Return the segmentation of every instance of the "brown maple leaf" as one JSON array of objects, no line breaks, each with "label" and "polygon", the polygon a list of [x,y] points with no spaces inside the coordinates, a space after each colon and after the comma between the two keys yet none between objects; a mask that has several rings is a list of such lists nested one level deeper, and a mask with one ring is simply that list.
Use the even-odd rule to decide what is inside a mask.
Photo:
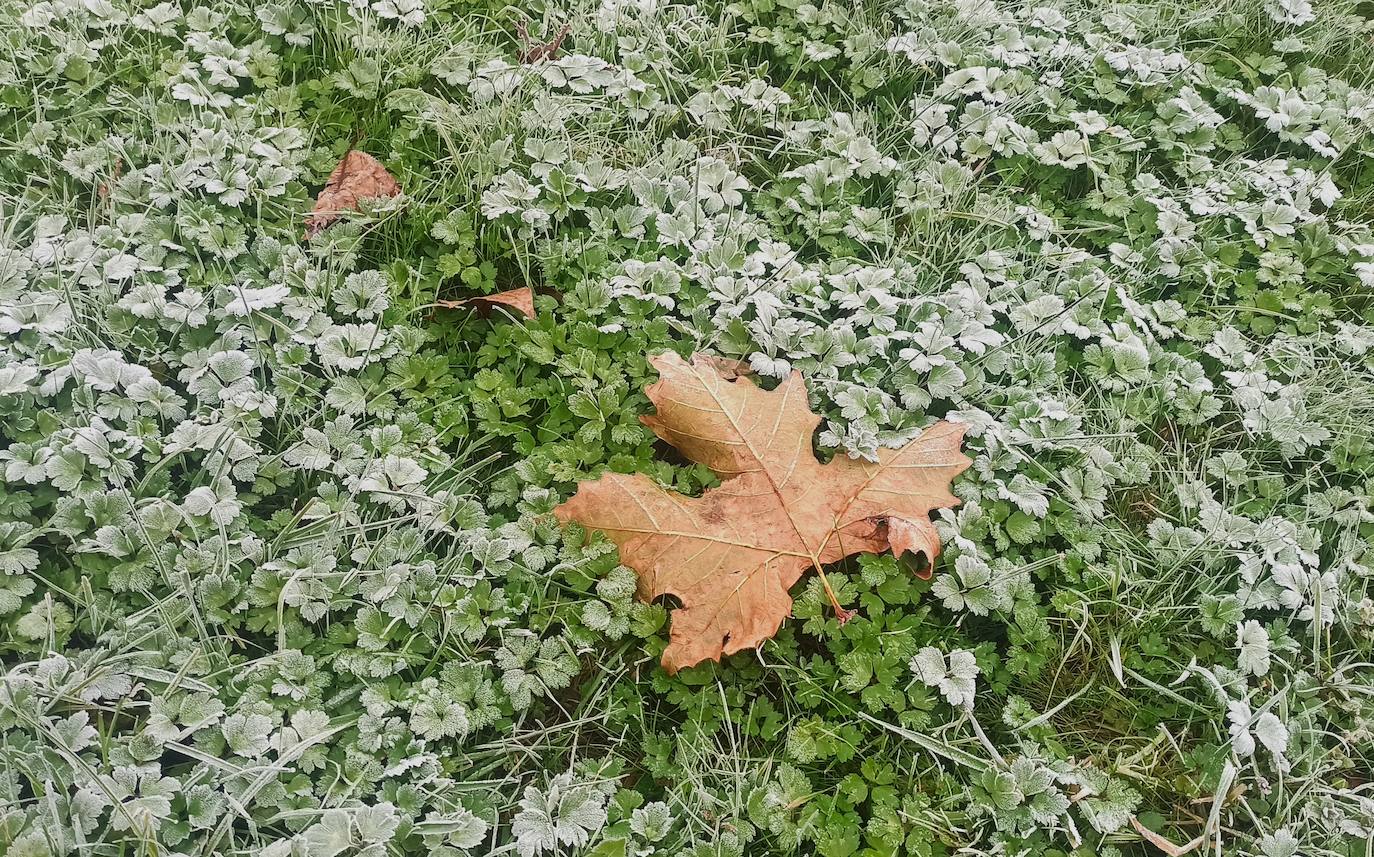
[{"label": "brown maple leaf", "polygon": [[329,176],[315,203],[313,210],[307,218],[306,238],[312,237],[337,220],[344,211],[359,211],[361,200],[397,196],[401,191],[398,183],[378,160],[367,153],[355,149],[347,152]]},{"label": "brown maple leaf", "polygon": [[964,426],[939,421],[899,450],[881,450],[877,463],[838,455],[826,465],[815,458],[811,438],[821,419],[810,410],[802,377],[797,372],[771,392],[762,390],[746,377],[727,381],[713,362],[696,355],[690,364],[670,352],[651,360],[662,377],[645,391],[658,412],[641,420],[691,461],[706,465],[723,481],[697,499],[663,489],[644,475],[610,474],[580,485],[576,495],[555,510],[559,519],[606,533],[620,548],[621,561],[639,573],[639,596],[647,601],[668,593],[679,599],[662,665],[670,671],[753,647],[773,636],[792,607],[788,590],[804,572],[857,553],[918,552],[933,562],[941,546],[928,512],[959,504],[948,486],[971,462],[960,450]]},{"label": "brown maple leaf", "polygon": [[535,318],[534,295],[532,288],[525,286],[488,295],[456,300],[437,300],[434,305],[445,308],[456,308],[471,307],[486,312],[502,308],[513,310],[529,318]]}]

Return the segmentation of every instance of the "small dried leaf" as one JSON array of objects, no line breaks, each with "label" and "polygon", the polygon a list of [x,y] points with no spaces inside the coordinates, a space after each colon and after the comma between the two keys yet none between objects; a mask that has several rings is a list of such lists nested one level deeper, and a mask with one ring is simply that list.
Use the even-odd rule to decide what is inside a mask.
[{"label": "small dried leaf", "polygon": [[455,308],[470,307],[485,312],[503,308],[513,310],[529,318],[535,318],[534,293],[530,287],[522,287],[489,295],[479,296],[458,300],[444,300],[436,301],[436,305],[445,308]]},{"label": "small dried leaf", "polygon": [[690,364],[671,352],[651,359],[661,378],[645,390],[658,412],[640,419],[690,461],[706,465],[723,481],[696,499],[665,490],[644,475],[611,474],[580,485],[576,494],[554,511],[559,519],[603,532],[620,547],[621,561],[639,573],[639,596],[647,601],[672,593],[683,605],[673,613],[670,643],[662,658],[668,672],[753,647],[774,635],[791,609],[790,587],[807,571],[858,553],[913,552],[934,560],[941,546],[928,512],[960,502],[949,490],[951,480],[972,463],[960,450],[964,426],[939,421],[899,450],[881,450],[877,463],[840,456],[823,465],[812,451],[812,436],[821,419],[810,410],[801,374],[796,373],[770,392],[746,378],[727,380],[714,360],[694,357]]},{"label": "small dried leaf", "polygon": [[553,60],[570,30],[570,24],[565,23],[552,40],[546,43],[531,42],[525,22],[519,22],[517,26],[517,33],[521,41],[522,46],[519,55],[520,62],[524,64],[531,64],[544,60]]},{"label": "small dried leaf", "polygon": [[101,182],[97,187],[97,194],[100,199],[104,200],[108,199],[111,193],[111,188],[118,182],[122,175],[123,171],[123,160],[116,157],[110,177],[106,180]]},{"label": "small dried leaf", "polygon": [[312,237],[337,220],[343,212],[359,210],[361,200],[397,196],[401,191],[397,182],[380,162],[372,156],[359,150],[350,150],[331,173],[317,199],[311,214],[307,217],[306,238]]}]

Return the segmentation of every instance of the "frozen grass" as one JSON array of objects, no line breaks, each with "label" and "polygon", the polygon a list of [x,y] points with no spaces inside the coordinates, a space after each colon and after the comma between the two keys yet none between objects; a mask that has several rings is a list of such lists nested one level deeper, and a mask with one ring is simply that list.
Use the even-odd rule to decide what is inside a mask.
[{"label": "frozen grass", "polygon": [[[1374,413],[1371,319],[1374,47],[1368,2],[1249,2],[1056,5],[958,3],[445,5],[0,3],[0,336],[0,656],[0,854],[589,855],[1159,854],[1156,834],[1205,852],[1266,857],[1366,855],[1374,822],[1374,619],[1368,550]],[[639,425],[649,352],[708,350],[754,362],[762,377],[800,368],[827,419],[822,444],[861,456],[942,416],[972,423],[961,511],[944,516],[934,589],[892,558],[866,558],[829,573],[858,618],[840,627],[813,580],[797,586],[793,620],[761,649],[669,676],[657,666],[671,611],[634,602],[632,580],[603,542],[560,532],[549,511],[577,482],[609,467],[697,493],[714,477],[673,460]],[[352,145],[386,162],[407,196],[301,242],[301,220],[323,178]],[[924,648],[977,657],[976,703],[952,706],[908,662]],[[528,284],[539,288],[537,320],[436,311],[434,300]],[[517,21],[538,36],[571,24],[561,60],[520,67]]]}]

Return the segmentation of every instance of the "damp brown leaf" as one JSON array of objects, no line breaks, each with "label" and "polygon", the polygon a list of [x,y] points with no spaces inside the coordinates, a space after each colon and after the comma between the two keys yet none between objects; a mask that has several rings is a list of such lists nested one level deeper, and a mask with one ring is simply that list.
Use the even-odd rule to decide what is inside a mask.
[{"label": "damp brown leaf", "polygon": [[799,372],[768,392],[746,377],[727,378],[718,361],[698,355],[689,363],[671,353],[651,359],[661,378],[645,390],[658,412],[640,419],[686,458],[709,467],[722,481],[697,499],[664,489],[644,475],[610,474],[580,485],[576,495],[555,510],[559,519],[606,533],[619,547],[623,563],[639,572],[639,596],[647,601],[669,593],[682,603],[673,613],[670,640],[662,664],[671,671],[756,646],[774,635],[791,610],[790,588],[805,572],[859,553],[912,552],[933,561],[941,548],[929,511],[958,505],[949,483],[972,463],[960,450],[964,426],[940,421],[900,449],[881,451],[877,462],[838,456],[823,465],[813,453],[812,437],[821,419],[811,411]]},{"label": "damp brown leaf", "polygon": [[360,210],[360,200],[393,197],[401,192],[397,181],[375,157],[356,149],[348,151],[329,176],[315,203],[313,210],[307,218],[306,237],[312,237],[337,220],[344,212]]}]

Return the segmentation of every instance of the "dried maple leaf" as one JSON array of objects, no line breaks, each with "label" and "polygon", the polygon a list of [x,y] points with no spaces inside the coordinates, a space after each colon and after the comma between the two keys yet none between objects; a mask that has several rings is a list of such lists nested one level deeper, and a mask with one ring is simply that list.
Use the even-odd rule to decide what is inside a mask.
[{"label": "dried maple leaf", "polygon": [[457,300],[436,300],[436,305],[445,308],[453,308],[472,307],[486,312],[504,307],[520,313],[529,318],[535,318],[534,293],[530,287],[522,287],[493,294]]},{"label": "dried maple leaf", "polygon": [[948,488],[952,479],[972,463],[959,449],[965,427],[940,421],[899,450],[882,450],[876,463],[839,455],[826,465],[816,460],[811,439],[820,419],[809,408],[805,386],[798,372],[772,391],[765,391],[746,378],[726,380],[712,361],[696,356],[690,364],[671,353],[651,359],[662,378],[645,390],[658,412],[641,420],[688,459],[709,467],[723,482],[697,499],[665,490],[643,475],[612,474],[580,485],[576,495],[556,509],[557,518],[606,533],[620,548],[622,562],[640,573],[639,596],[646,601],[670,593],[682,602],[673,615],[670,643],[662,658],[669,672],[755,646],[774,635],[791,608],[790,587],[807,571],[861,552],[923,553],[932,562],[941,547],[929,511],[959,504]]},{"label": "dried maple leaf", "polygon": [[401,192],[398,184],[382,164],[372,156],[359,150],[349,150],[331,173],[317,198],[313,210],[307,218],[306,237],[312,237],[337,220],[345,210],[358,211],[360,200],[396,196]]}]

